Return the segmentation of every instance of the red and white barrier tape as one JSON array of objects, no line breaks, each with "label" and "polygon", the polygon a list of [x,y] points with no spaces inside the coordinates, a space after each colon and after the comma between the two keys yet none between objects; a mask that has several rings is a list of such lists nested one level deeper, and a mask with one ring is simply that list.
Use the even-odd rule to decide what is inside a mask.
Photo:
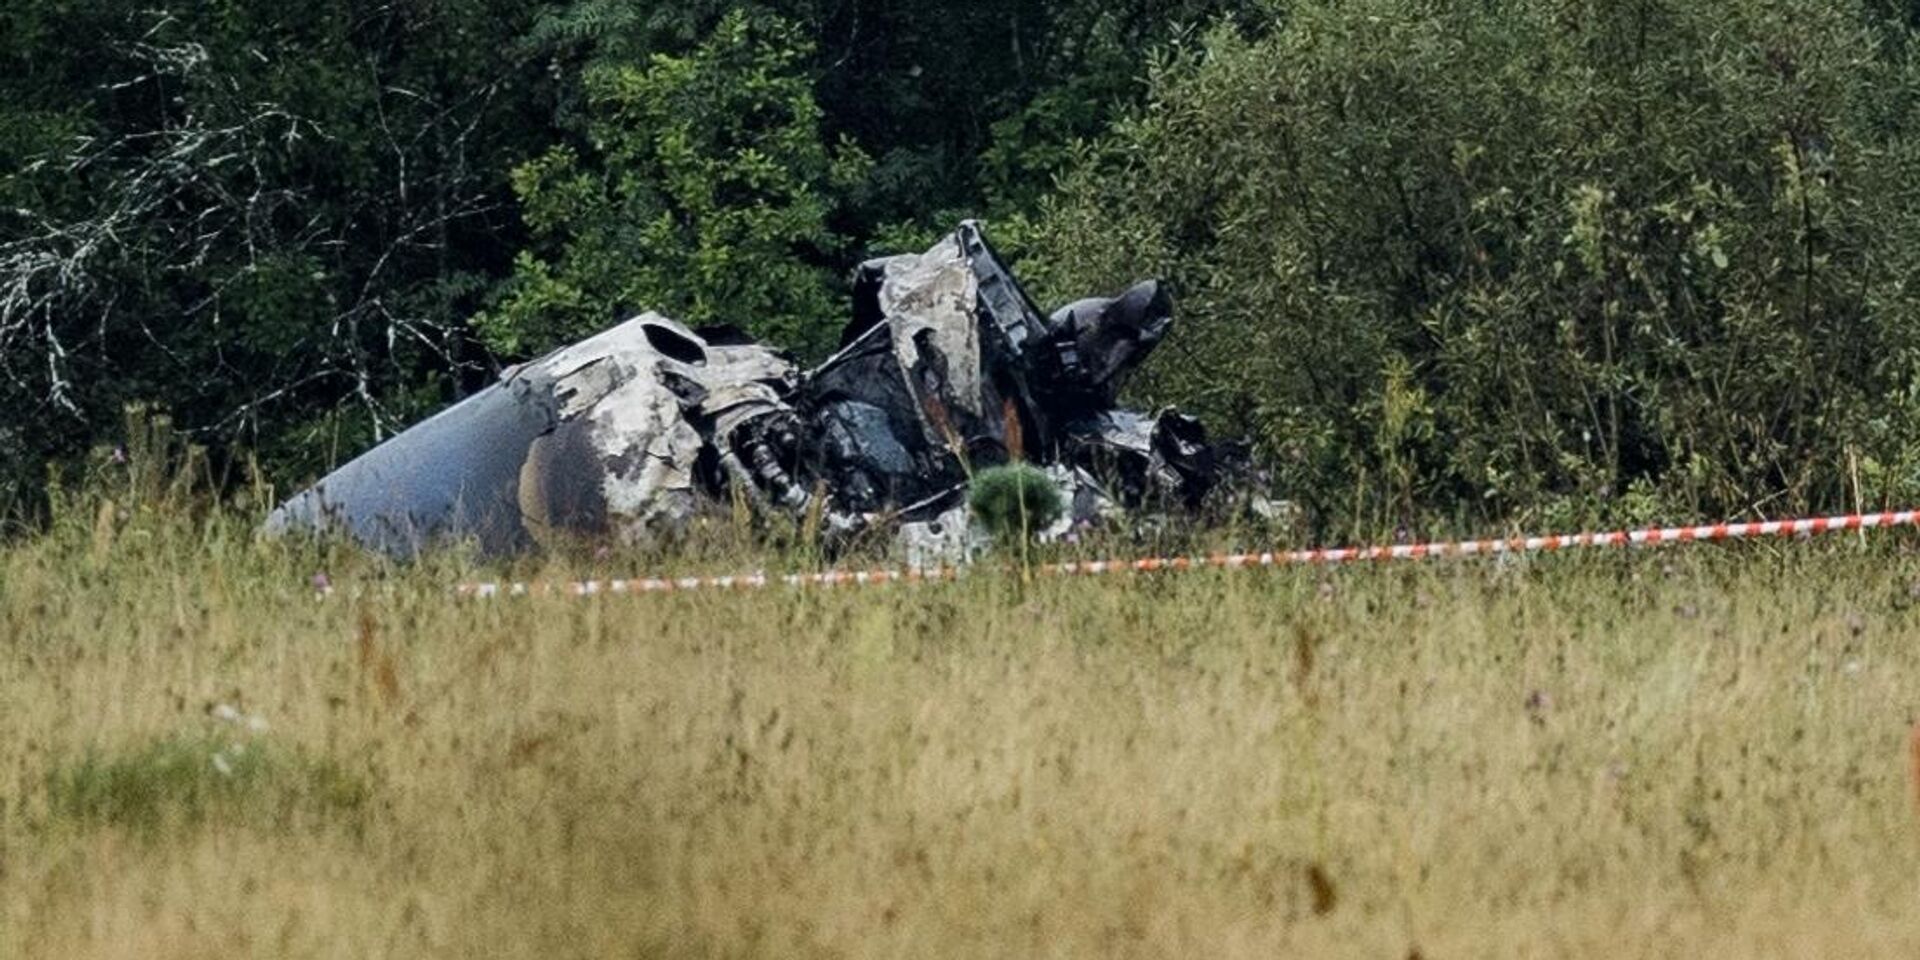
[{"label": "red and white barrier tape", "polygon": [[[1062,577],[1211,569],[1239,569],[1550,552],[1575,548],[1648,546],[1674,543],[1711,542],[1775,536],[1812,536],[1826,533],[1920,526],[1920,510],[1824,518],[1566,535],[1353,548],[1065,563],[1036,568],[1041,575]],[[711,591],[760,590],[777,587],[816,588],[945,582],[961,578],[961,568],[944,567],[921,570],[890,570],[769,576],[763,573],[728,577],[584,581],[566,584],[485,583],[465,584],[457,591],[463,596],[483,599],[530,596],[596,596]]]}]

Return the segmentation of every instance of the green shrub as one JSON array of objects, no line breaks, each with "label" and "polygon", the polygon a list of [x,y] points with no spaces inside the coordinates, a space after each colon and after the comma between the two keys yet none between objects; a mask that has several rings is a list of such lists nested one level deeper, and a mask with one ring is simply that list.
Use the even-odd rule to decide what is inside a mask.
[{"label": "green shrub", "polygon": [[1224,429],[1252,431],[1275,461],[1285,491],[1331,532],[1371,535],[1425,518],[1571,523],[1848,506],[1920,493],[1920,317],[1910,280],[1919,264],[1920,78],[1905,29],[1852,4],[1808,0],[1597,4],[1536,0],[1436,5],[1415,0],[1310,0],[1290,6],[1282,27],[1256,41],[1219,29],[1204,48],[1157,67],[1150,106],[1084,155],[1036,227],[1030,275],[1058,298],[1156,273],[1174,282],[1185,324],[1138,385],[1149,398],[1193,405]]},{"label": "green shrub", "polygon": [[838,330],[842,284],[827,264],[844,241],[828,225],[836,194],[863,178],[869,164],[865,155],[845,141],[830,146],[821,133],[822,116],[802,67],[811,47],[792,25],[776,17],[736,12],[725,17],[708,40],[684,57],[658,54],[643,62],[598,63],[584,74],[584,137],[581,146],[559,145],[513,171],[513,183],[536,248],[521,253],[501,304],[475,321],[488,344],[507,353],[532,354],[600,330],[626,311],[655,309],[692,325],[733,323],[787,347],[820,353]]},{"label": "green shrub", "polygon": [[277,826],[296,816],[352,815],[363,808],[371,793],[366,783],[331,760],[317,759],[262,739],[196,735],[165,738],[125,752],[88,755],[48,777],[49,807],[54,816],[88,825],[111,825],[148,830],[171,824],[196,824],[213,820]]},{"label": "green shrub", "polygon": [[1058,521],[1064,509],[1062,496],[1053,481],[1039,469],[1023,462],[984,470],[973,478],[970,496],[970,505],[974,515],[991,534],[1003,542],[1022,541],[1034,533],[1050,527]]}]

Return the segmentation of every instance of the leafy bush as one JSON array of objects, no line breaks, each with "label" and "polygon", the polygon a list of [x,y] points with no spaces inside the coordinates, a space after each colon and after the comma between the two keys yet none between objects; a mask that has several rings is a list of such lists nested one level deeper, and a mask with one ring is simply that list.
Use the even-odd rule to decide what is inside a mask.
[{"label": "leafy bush", "polygon": [[477,322],[489,344],[509,353],[530,353],[597,331],[619,310],[658,309],[691,324],[733,323],[788,346],[825,348],[841,314],[838,277],[827,265],[842,241],[827,225],[834,195],[864,175],[867,159],[847,142],[829,148],[820,134],[821,114],[801,65],[809,44],[778,18],[737,13],[726,17],[711,38],[685,57],[657,54],[644,64],[599,64],[586,72],[585,149],[562,145],[515,170],[513,179],[527,225],[539,244],[538,252],[522,251],[502,304]]},{"label": "leafy bush", "polygon": [[1050,527],[1058,521],[1064,509],[1063,499],[1057,487],[1044,472],[1029,464],[1018,463],[980,471],[973,479],[970,494],[970,505],[975,517],[997,538],[1004,542],[1023,540],[1032,534]]},{"label": "leafy bush", "polygon": [[1307,0],[1258,41],[1217,29],[1201,54],[1174,57],[1155,68],[1151,106],[1087,151],[1035,228],[1036,278],[1057,293],[1115,288],[1139,274],[1167,275],[1181,293],[1185,327],[1141,384],[1147,394],[1196,406],[1224,427],[1253,431],[1276,460],[1287,491],[1327,525],[1374,533],[1429,515],[1575,523],[1629,520],[1642,513],[1773,512],[1920,493],[1920,320],[1909,287],[1920,237],[1911,187],[1920,171],[1920,79],[1905,31],[1851,3],[1657,0],[1632,5],[1515,1],[1436,5],[1406,0]]},{"label": "leafy bush", "polygon": [[501,54],[531,23],[534,11],[513,0],[469,0],[364,8],[254,1],[157,7],[137,0],[44,3],[8,5],[0,15],[0,332],[0,509],[11,485],[35,502],[47,459],[73,462],[93,444],[114,442],[120,408],[131,402],[165,406],[196,441],[222,449],[244,444],[278,474],[307,476],[441,403],[455,383],[481,372],[466,320],[509,267],[522,236],[494,213],[512,200],[507,171],[551,142],[544,124],[526,122],[553,88],[540,64]]},{"label": "leafy bush", "polygon": [[106,824],[149,830],[172,823],[196,824],[208,820],[279,823],[296,814],[352,814],[368,802],[369,785],[330,760],[318,760],[258,738],[240,739],[212,736],[175,736],[118,754],[93,754],[54,772],[48,779],[49,805],[54,815],[85,824]]}]

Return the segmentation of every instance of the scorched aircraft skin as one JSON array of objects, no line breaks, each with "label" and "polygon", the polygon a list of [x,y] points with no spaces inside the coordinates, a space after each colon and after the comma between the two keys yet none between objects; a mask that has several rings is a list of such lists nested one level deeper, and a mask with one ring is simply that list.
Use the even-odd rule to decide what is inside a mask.
[{"label": "scorched aircraft skin", "polygon": [[968,475],[1017,458],[1043,466],[1066,487],[1078,521],[1118,508],[1196,508],[1245,455],[1244,445],[1214,446],[1196,420],[1171,411],[1150,415],[1115,406],[1120,385],[1172,327],[1171,300],[1159,282],[1146,281],[1113,298],[1081,300],[1043,317],[975,224],[969,220],[926,253],[871,261],[855,272],[854,313],[838,353],[814,370],[800,371],[784,355],[729,329],[694,330],[652,312],[505,373],[500,382],[377,447],[281,505],[268,520],[268,531],[344,535],[371,549],[405,558],[437,543],[468,540],[496,556],[590,538],[642,544],[679,533],[702,506],[743,495],[760,509],[800,515],[817,509],[829,533],[844,538],[878,526],[923,527],[961,520]]}]

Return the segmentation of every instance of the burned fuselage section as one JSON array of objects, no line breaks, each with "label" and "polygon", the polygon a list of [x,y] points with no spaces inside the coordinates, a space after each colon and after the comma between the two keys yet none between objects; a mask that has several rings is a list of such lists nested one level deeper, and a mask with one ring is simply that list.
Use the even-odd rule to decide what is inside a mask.
[{"label": "burned fuselage section", "polygon": [[473,540],[488,553],[507,553],[586,537],[645,543],[678,533],[703,506],[742,498],[761,510],[798,516],[816,511],[827,530],[847,537],[868,529],[955,519],[972,472],[1016,459],[1046,465],[1072,489],[1077,514],[1147,507],[1197,508],[1240,448],[1214,447],[1196,421],[1172,412],[1151,416],[1114,406],[1120,385],[1172,325],[1171,298],[1151,280],[1110,299],[1083,300],[1043,316],[971,221],[926,253],[872,261],[856,272],[854,317],[835,356],[804,373],[777,352],[728,331],[696,331],[652,313],[508,372],[501,382],[376,448],[282,505],[269,519],[269,531],[340,532],[373,549],[406,556],[438,541]]},{"label": "burned fuselage section", "polygon": [[268,532],[307,530],[342,533],[373,549],[406,556],[437,540],[473,539],[488,553],[509,553],[575,536],[617,536],[633,541],[671,532],[694,510],[706,487],[701,474],[719,472],[749,481],[750,490],[772,485],[739,462],[739,454],[718,458],[712,442],[714,432],[752,420],[769,443],[797,424],[786,400],[798,382],[798,372],[786,359],[757,345],[716,345],[670,319],[650,313],[507,373],[500,382],[374,449],[280,506],[268,520]]}]

